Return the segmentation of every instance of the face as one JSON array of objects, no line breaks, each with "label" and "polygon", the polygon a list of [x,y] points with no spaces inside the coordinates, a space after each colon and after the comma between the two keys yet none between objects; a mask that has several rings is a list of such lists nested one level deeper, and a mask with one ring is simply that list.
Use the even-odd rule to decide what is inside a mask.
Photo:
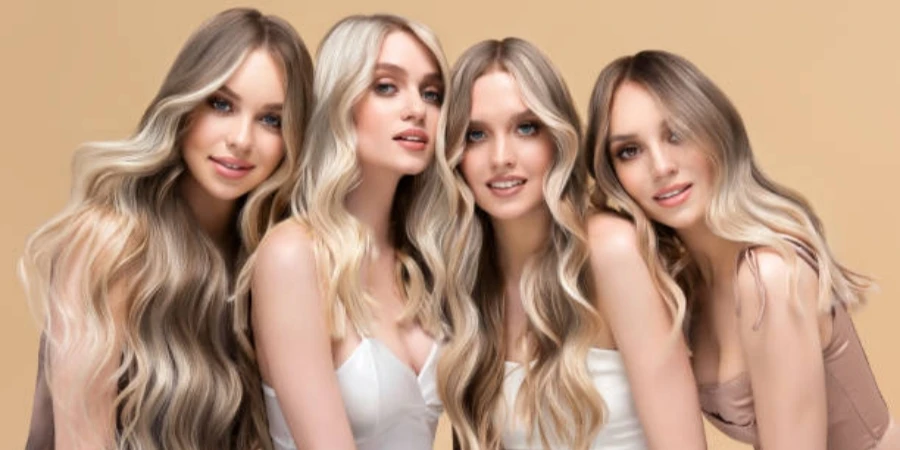
[{"label": "face", "polygon": [[629,195],[645,212],[651,219],[676,229],[684,229],[703,223],[707,207],[710,201],[713,187],[713,164],[698,142],[681,137],[671,126],[668,114],[645,88],[633,82],[625,82],[615,91],[610,118],[609,152],[619,181]]},{"label": "face", "polygon": [[516,82],[507,72],[495,71],[485,74],[476,80],[472,89],[472,102],[469,128],[466,135],[466,145],[460,166],[460,170],[472,192],[478,206],[496,220],[515,220],[537,213],[548,212],[543,192],[544,179],[551,166],[554,148],[550,134],[534,113],[525,105]]},{"label": "face", "polygon": [[377,59],[372,83],[352,110],[357,136],[357,156],[364,173],[378,172],[402,175],[414,175],[422,172],[428,165],[433,157],[437,126],[444,89],[440,72],[429,50],[417,39],[406,31],[393,31],[386,36]]},{"label": "face", "polygon": [[183,157],[188,169],[185,189],[191,190],[190,194],[214,201],[234,201],[254,189],[271,175],[281,162],[284,153],[281,126],[282,107],[285,96],[282,69],[266,50],[259,49],[250,53],[231,78],[192,113],[191,123],[183,142]]}]

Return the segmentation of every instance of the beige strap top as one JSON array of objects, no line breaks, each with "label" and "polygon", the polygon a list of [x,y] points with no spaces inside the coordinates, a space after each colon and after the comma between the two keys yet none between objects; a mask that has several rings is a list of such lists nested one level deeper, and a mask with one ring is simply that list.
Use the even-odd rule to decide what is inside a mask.
[{"label": "beige strap top", "polygon": [[[828,429],[828,450],[860,450],[874,448],[882,438],[890,425],[890,415],[886,404],[881,394],[849,314],[842,304],[832,309],[833,325],[832,339],[823,350],[826,385]],[[745,372],[730,380],[720,383],[700,384],[699,391],[701,408],[709,421],[725,434],[737,440],[754,445],[758,449],[760,444],[757,431],[752,388],[748,374]],[[752,249],[742,252],[741,260],[746,259],[758,281],[758,265]],[[798,250],[798,255],[813,267],[818,266],[802,246]],[[765,293],[762,289],[760,309],[757,321],[757,327],[763,315],[765,306]]]}]

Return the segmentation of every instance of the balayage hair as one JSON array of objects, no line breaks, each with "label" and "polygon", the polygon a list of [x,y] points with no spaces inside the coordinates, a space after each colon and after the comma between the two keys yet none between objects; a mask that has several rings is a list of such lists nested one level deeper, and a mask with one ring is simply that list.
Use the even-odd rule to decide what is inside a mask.
[{"label": "balayage hair", "polygon": [[[286,213],[289,194],[279,186],[292,177],[311,103],[312,61],[300,37],[286,21],[250,8],[227,9],[204,23],[184,44],[134,134],[126,140],[84,144],[74,155],[72,194],[64,210],[30,236],[19,269],[31,303],[44,324],[52,354],[80,355],[81,361],[70,379],[71,389],[53,391],[55,408],[78,408],[109,426],[112,447],[123,449],[164,449],[254,448],[268,445],[264,416],[253,416],[244,394],[258,387],[258,373],[245,373],[247,365],[235,364],[236,352],[229,295],[243,257],[255,248],[266,228]],[[240,200],[240,215],[232,226],[233,239],[224,253],[199,226],[177,186],[186,173],[180,143],[190,128],[194,111],[235,73],[250,52],[265,48],[284,71],[285,97],[283,116],[284,159],[270,178]],[[115,391],[114,417],[99,417],[96,408],[78,401],[78,394],[101,390]],[[116,371],[111,379],[101,376],[97,368],[113,365]],[[76,442],[84,430],[65,430],[67,441]],[[122,300],[121,304],[111,304],[111,291]],[[54,376],[53,366],[47,366],[49,379]]]},{"label": "balayage hair", "polygon": [[[352,110],[373,83],[377,59],[386,36],[393,32],[407,33],[428,49],[445,86],[448,69],[442,49],[435,35],[426,26],[405,18],[391,15],[354,15],[343,19],[332,27],[318,49],[314,86],[315,104],[301,157],[299,174],[293,185],[291,208],[293,219],[298,220],[309,230],[312,238],[329,327],[335,341],[345,338],[348,324],[365,334],[370,331],[371,307],[377,303],[364,290],[359,274],[364,259],[373,255],[371,232],[348,211],[345,204],[347,197],[360,183],[361,175],[357,155],[357,136]],[[391,213],[391,236],[398,260],[396,276],[406,302],[403,318],[417,321],[428,332],[438,336],[440,330],[435,293],[440,292],[444,273],[438,242],[442,225],[431,212],[444,196],[435,164],[431,162],[422,174],[402,177],[397,188]],[[444,143],[442,139],[445,107],[441,106],[435,149],[439,152]]]},{"label": "balayage hair", "polygon": [[606,408],[587,371],[588,351],[595,342],[600,324],[596,311],[588,299],[591,290],[585,229],[587,172],[580,146],[580,121],[563,78],[548,59],[533,45],[516,37],[502,40],[486,40],[468,49],[456,63],[452,73],[448,111],[446,159],[440,161],[452,184],[449,238],[444,243],[447,254],[446,296],[442,309],[450,337],[438,365],[438,389],[463,449],[497,449],[501,447],[502,386],[505,373],[504,323],[505,305],[502,275],[490,216],[478,207],[459,167],[466,149],[466,135],[469,128],[473,85],[481,76],[496,71],[506,72],[516,81],[526,106],[535,114],[552,137],[555,153],[542,190],[552,219],[550,235],[545,246],[527,264],[520,281],[522,302],[527,316],[526,338],[530,363],[516,401],[514,416],[523,419],[533,437],[536,429],[545,448],[553,441],[586,450],[603,423]]},{"label": "balayage hair", "polygon": [[814,258],[818,275],[818,307],[821,312],[829,311],[835,303],[851,306],[864,302],[864,293],[872,284],[870,279],[846,268],[837,262],[827,244],[821,222],[808,202],[799,194],[769,179],[757,166],[742,119],[725,94],[694,65],[682,57],[662,51],[644,51],[612,61],[599,75],[590,100],[586,152],[596,186],[591,199],[597,208],[610,208],[630,218],[636,224],[640,248],[651,272],[654,283],[662,294],[672,314],[675,328],[688,328],[690,305],[701,282],[699,269],[672,228],[650,220],[623,188],[617,177],[609,150],[610,115],[615,91],[625,82],[636,83],[648,91],[668,114],[670,125],[679,134],[700,143],[715,167],[715,190],[704,220],[712,232],[723,239],[752,246],[772,247],[790,264],[797,267],[797,247]]}]

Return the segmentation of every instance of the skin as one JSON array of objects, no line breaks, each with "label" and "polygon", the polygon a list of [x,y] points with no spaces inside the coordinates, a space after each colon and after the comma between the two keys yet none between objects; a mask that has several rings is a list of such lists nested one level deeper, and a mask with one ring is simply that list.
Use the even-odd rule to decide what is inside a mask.
[{"label": "skin", "polygon": [[[192,124],[183,143],[183,156],[188,172],[181,184],[181,190],[201,224],[213,237],[222,238],[235,211],[236,201],[266,180],[280,164],[285,153],[281,129],[281,117],[285,95],[284,80],[280,66],[265,49],[257,49],[248,54],[244,62],[226,83],[191,115]],[[240,168],[231,170],[228,166]]]},{"label": "skin", "polygon": [[[357,156],[362,175],[361,184],[345,199],[348,211],[373,232],[377,254],[365,262],[362,269],[364,289],[377,301],[371,326],[372,337],[384,345],[415,374],[419,373],[433,348],[434,340],[416,323],[398,321],[405,302],[394,277],[395,255],[389,238],[391,206],[400,177],[421,173],[432,161],[442,92],[439,70],[427,48],[407,32],[394,31],[388,34],[381,47],[371,86],[352,110],[358,138]],[[281,408],[295,441],[305,449],[354,449],[355,445],[335,372],[360,345],[362,339],[350,326],[345,339],[334,342],[324,314],[325,302],[321,290],[311,235],[298,221],[282,222],[268,233],[260,245],[252,282],[254,305],[252,319],[261,373],[264,381],[276,390]],[[411,150],[394,138],[412,128],[427,137],[427,146]]]},{"label": "skin", "polygon": [[[773,250],[762,248],[755,250],[758,263],[758,278],[748,263],[737,264],[742,245],[716,237],[706,226],[704,216],[714,190],[714,168],[702,143],[682,139],[666,125],[669,121],[667,113],[643,87],[626,81],[615,93],[610,125],[611,143],[610,150],[616,172],[625,190],[652,219],[674,228],[701,269],[704,285],[697,297],[699,319],[694,329],[694,370],[700,383],[724,382],[745,374],[750,378],[761,445],[767,449],[821,449],[826,447],[827,429],[827,411],[822,347],[831,339],[831,316],[817,314],[817,277],[811,266],[801,264],[795,269]],[[673,205],[654,197],[655,193],[686,184],[692,186]],[[766,296],[766,307],[759,329],[754,329],[762,294]],[[745,313],[734,314],[738,302]],[[788,277],[792,272],[795,276],[794,285]]]},{"label": "skin", "polygon": [[[237,199],[258,186],[275,170],[283,156],[283,143],[280,126],[284,89],[282,70],[267,51],[257,50],[250,53],[238,69],[219,91],[198,107],[192,114],[193,121],[185,136],[182,147],[187,171],[180,185],[181,192],[201,227],[215,239],[223,239],[234,218]],[[50,389],[70,392],[74,389],[83,389],[72,398],[86,402],[96,414],[84,414],[82,409],[59,404],[54,397],[53,410],[54,423],[62,432],[56,434],[55,449],[107,448],[113,440],[113,426],[115,422],[114,399],[117,392],[116,386],[104,383],[84,389],[73,381],[72,374],[80,367],[81,359],[76,355],[55,353],[51,345],[49,356],[54,375]],[[239,180],[222,177],[216,174],[211,157],[237,157],[253,165]],[[112,320],[119,325],[125,322],[128,291],[123,281],[111,286],[108,296]],[[72,293],[59,300],[78,302],[82,273],[68,273],[66,292]],[[115,360],[98,371],[97,380],[112,379],[118,364]],[[66,430],[76,430],[80,442],[73,440]],[[114,338],[116,346],[121,346],[122,335],[119,331]]]}]

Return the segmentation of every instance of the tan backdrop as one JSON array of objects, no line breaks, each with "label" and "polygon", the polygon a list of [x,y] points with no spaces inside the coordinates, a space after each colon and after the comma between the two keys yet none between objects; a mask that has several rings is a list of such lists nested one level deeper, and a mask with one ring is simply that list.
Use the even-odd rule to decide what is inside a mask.
[{"label": "tan backdrop", "polygon": [[[312,49],[335,20],[352,13],[391,12],[419,19],[436,29],[452,62],[467,46],[481,39],[514,35],[530,39],[550,55],[565,75],[583,112],[596,74],[612,58],[646,48],[661,48],[681,53],[702,67],[731,97],[745,117],[760,163],[773,177],[805,193],[825,221],[833,248],[845,263],[880,279],[881,292],[854,317],[885,397],[898,416],[900,405],[900,364],[890,342],[897,343],[900,288],[894,260],[900,253],[900,223],[896,184],[900,165],[898,124],[900,99],[900,4],[889,0],[879,2],[850,0],[728,2],[716,1],[622,1],[618,2],[453,0],[441,3],[405,0],[346,0],[340,1],[256,0],[252,5],[291,20]],[[62,206],[68,194],[71,149],[83,141],[124,137],[131,131],[185,38],[205,17],[237,3],[216,0],[137,2],[98,0],[90,2],[17,2],[5,5],[1,20],[0,114],[5,160],[0,185],[3,204],[0,297],[4,299],[0,328],[3,362],[0,377],[0,448],[23,448],[36,367],[37,329],[15,275],[16,262],[28,234]],[[711,449],[747,448],[729,442],[709,428]],[[435,448],[449,449],[445,427]]]}]

